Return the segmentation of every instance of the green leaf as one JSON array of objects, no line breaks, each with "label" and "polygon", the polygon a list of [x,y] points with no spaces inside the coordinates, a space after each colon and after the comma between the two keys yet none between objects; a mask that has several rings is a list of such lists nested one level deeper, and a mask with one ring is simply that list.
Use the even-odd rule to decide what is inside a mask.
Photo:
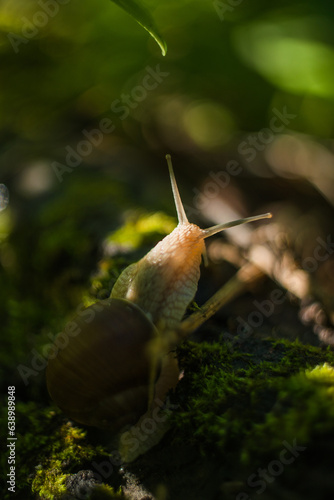
[{"label": "green leaf", "polygon": [[161,49],[163,57],[165,56],[167,51],[167,45],[166,43],[159,33],[154,21],[150,13],[147,8],[142,5],[138,0],[111,0],[120,7],[133,17],[154,39],[158,44]]}]

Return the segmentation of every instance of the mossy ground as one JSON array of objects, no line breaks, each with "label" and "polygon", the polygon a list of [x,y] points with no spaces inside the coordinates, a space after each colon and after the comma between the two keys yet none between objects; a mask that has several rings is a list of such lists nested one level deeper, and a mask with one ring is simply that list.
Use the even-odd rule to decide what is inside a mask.
[{"label": "mossy ground", "polygon": [[[171,416],[172,429],[158,446],[132,464],[116,471],[112,479],[91,490],[91,498],[99,499],[123,497],[132,500],[132,486],[139,496],[137,482],[152,493],[151,498],[181,500],[191,495],[193,500],[226,499],[257,492],[247,480],[261,465],[270,464],[280,455],[286,442],[292,447],[294,442],[306,450],[300,453],[301,458],[271,483],[262,497],[279,485],[297,498],[312,498],[307,490],[304,496],[298,496],[298,489],[292,485],[294,478],[311,476],[310,471],[319,469],[313,466],[312,457],[320,455],[319,464],[327,472],[324,449],[334,452],[334,374],[334,355],[332,350],[303,345],[297,342],[265,339],[255,335],[240,342],[226,342],[223,336],[214,336],[209,332],[212,343],[187,342],[178,347],[177,353],[184,376],[171,400],[178,406]],[[61,412],[50,406],[41,372],[39,378],[29,380],[28,392],[18,380],[18,391],[25,395],[17,405],[17,447],[18,467],[17,488],[22,498],[59,499],[74,494],[68,492],[69,479],[81,471],[92,471],[91,461],[109,459],[105,440],[97,441],[74,424],[69,423]],[[143,254],[174,225],[171,218],[159,216],[142,215],[134,219],[132,215],[122,231],[114,233],[106,240],[111,252],[101,261],[90,283],[70,286],[86,305],[104,297],[123,268]],[[69,318],[72,303],[67,303],[68,291],[59,303],[49,300],[58,295],[60,283],[56,279],[46,297],[45,304],[36,302],[35,297],[21,301],[18,296],[12,301],[5,327],[17,360],[22,359],[22,350],[30,351],[27,345],[42,347],[49,327],[59,331],[61,327],[60,310]],[[38,338],[27,337],[22,344],[20,339],[31,330],[40,331]],[[135,226],[138,233],[135,240],[120,252],[120,247],[130,240]],[[321,475],[324,491],[330,491],[331,486]],[[43,267],[39,274],[46,279],[48,274]],[[278,488],[278,498],[285,498]],[[221,330],[221,326],[217,320],[216,329]],[[298,477],[298,467],[303,472]],[[63,275],[62,284],[68,279]]]},{"label": "mossy ground", "polygon": [[[182,447],[196,449],[200,461],[204,462],[214,456],[217,463],[225,464],[225,476],[220,480],[225,484],[229,476],[238,479],[232,488],[234,493],[252,491],[247,483],[248,474],[264,463],[270,463],[283,451],[285,442],[292,447],[296,444],[306,450],[308,455],[318,442],[334,437],[334,355],[332,350],[305,346],[297,342],[249,339],[233,349],[225,342],[201,343],[187,342],[178,348],[178,357],[185,374],[172,399],[178,408],[171,415],[172,429],[158,449],[158,454],[165,447],[178,449]],[[61,413],[52,409],[42,409],[33,403],[18,408],[19,417],[18,427],[25,430],[18,442],[18,453],[21,463],[21,481],[18,487],[29,496],[29,490],[41,498],[50,500],[61,498],[66,492],[66,479],[80,470],[89,470],[93,461],[107,459],[108,451],[101,446],[89,444],[82,429],[66,421]],[[117,492],[122,483],[120,478],[116,492],[107,484],[95,488],[93,499],[116,498]],[[143,458],[133,465],[128,466],[130,471],[140,469]],[[153,465],[155,449],[150,452]],[[182,498],[176,493],[172,498]],[[308,466],[303,457],[303,465]]]},{"label": "mossy ground", "polygon": [[[177,350],[181,366],[185,371],[185,375],[176,392],[178,401],[185,400],[172,419],[177,428],[199,442],[204,450],[213,447],[217,453],[223,453],[230,448],[239,446],[241,460],[249,460],[253,453],[262,449],[270,453],[275,447],[275,437],[278,429],[285,434],[285,439],[297,438],[301,441],[308,442],[312,437],[313,430],[319,421],[326,420],[323,430],[334,425],[332,418],[334,411],[333,401],[334,381],[334,355],[332,350],[305,346],[297,342],[262,340],[247,341],[234,350],[224,343],[205,344],[186,343]],[[261,444],[260,436],[266,443]],[[259,350],[263,352],[259,360]],[[252,444],[255,439],[257,445]]]},{"label": "mossy ground", "polygon": [[[18,498],[29,498],[33,492],[38,498],[49,500],[63,497],[66,492],[66,479],[72,474],[83,468],[89,468],[93,460],[100,460],[108,456],[107,451],[101,446],[93,446],[87,442],[84,431],[67,420],[59,409],[51,408],[44,408],[31,402],[26,404],[20,402],[16,407],[16,426],[17,430],[16,453],[16,469],[17,473],[16,490]],[[101,498],[107,498],[105,493],[109,490],[109,498],[114,498],[110,494],[115,492],[106,485],[101,490]],[[5,497],[11,498],[11,493],[6,492]],[[3,463],[8,458],[2,455]],[[7,419],[5,414],[3,420]]]},{"label": "mossy ground", "polygon": [[[172,415],[175,441],[192,443],[199,451],[204,459],[214,455],[217,461],[224,464],[234,479],[239,478],[241,490],[249,489],[246,476],[262,464],[271,463],[284,449],[284,444],[306,450],[308,457],[316,452],[318,443],[334,438],[334,354],[332,350],[306,346],[296,342],[254,339],[249,339],[234,348],[225,343],[201,344],[187,343],[179,347],[178,352],[180,363],[184,370],[184,376],[176,391],[175,400],[180,406]],[[306,471],[308,467],[306,458],[303,462]]]}]

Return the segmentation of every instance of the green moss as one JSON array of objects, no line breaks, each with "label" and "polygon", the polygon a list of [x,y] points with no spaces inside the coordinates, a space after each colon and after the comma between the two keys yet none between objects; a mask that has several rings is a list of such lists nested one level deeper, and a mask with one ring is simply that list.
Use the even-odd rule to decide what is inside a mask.
[{"label": "green moss", "polygon": [[135,213],[130,214],[125,223],[122,227],[113,233],[106,239],[109,244],[116,244],[130,248],[135,249],[154,242],[156,236],[161,236],[162,237],[170,233],[177,225],[175,218],[165,215],[164,213],[158,212],[159,213],[147,214],[143,214],[139,215]]},{"label": "green moss", "polygon": [[92,491],[89,497],[89,500],[110,500],[114,499],[125,498],[122,492],[121,493],[121,488],[116,492],[115,493],[115,489],[108,485],[99,485]]},{"label": "green moss", "polygon": [[[334,431],[334,368],[325,362],[324,364],[311,369],[303,370],[289,378],[280,382],[275,403],[271,411],[266,414],[264,422],[253,426],[244,443],[243,456],[244,461],[248,462],[261,452],[262,457],[264,448],[267,455],[271,455],[282,448],[282,435],[285,441],[291,443],[295,441],[300,445],[306,447],[316,439]],[[265,448],[258,445],[265,440]]]},{"label": "green moss", "polygon": [[[35,473],[35,467],[39,462],[39,457],[47,447],[50,439],[50,435],[59,421],[59,415],[54,410],[39,408],[37,404],[32,402],[26,404],[17,402],[16,407],[16,438],[17,436],[15,455],[16,453],[16,461],[15,465],[16,471],[16,489],[22,493],[27,493],[27,498],[30,488],[29,483],[33,474]],[[5,408],[2,409],[1,426],[5,427],[7,418]],[[2,465],[6,471],[7,455],[3,454],[1,456]]]},{"label": "green moss", "polygon": [[282,441],[296,440],[305,447],[316,437],[334,431],[334,358],[332,349],[323,350],[319,348],[305,346],[295,342],[262,340],[252,339],[239,345],[234,349],[225,344],[202,344],[186,343],[178,349],[179,360],[185,371],[185,377],[175,392],[180,408],[172,415],[172,420],[182,440],[187,439],[198,445],[204,453],[212,451],[225,457],[230,452],[237,455],[239,462],[247,463],[266,454],[271,455],[282,448]]},{"label": "green moss", "polygon": [[[22,494],[26,493],[26,497],[29,498],[29,491],[35,492],[39,497],[52,500],[65,491],[65,481],[67,476],[71,474],[84,464],[103,457],[107,457],[108,453],[100,446],[94,448],[85,441],[85,432],[65,420],[63,415],[60,411],[53,408],[41,408],[34,402],[29,403],[17,403],[16,410],[16,468],[17,474],[16,489]],[[1,460],[5,470],[7,458],[3,453]],[[2,424],[6,421],[6,415],[3,413]]]},{"label": "green moss", "polygon": [[49,445],[47,453],[41,469],[37,471],[32,484],[32,491],[37,493],[42,497],[53,499],[53,498],[66,490],[64,482],[72,470],[86,462],[90,462],[98,456],[107,455],[101,446],[94,448],[85,442],[85,432],[67,422],[57,429]]},{"label": "green moss", "polygon": [[48,470],[39,470],[37,471],[33,485],[32,491],[38,493],[40,497],[44,499],[53,500],[55,497],[60,496],[66,492],[65,480],[68,475],[64,474],[59,474],[59,465],[57,468]]}]

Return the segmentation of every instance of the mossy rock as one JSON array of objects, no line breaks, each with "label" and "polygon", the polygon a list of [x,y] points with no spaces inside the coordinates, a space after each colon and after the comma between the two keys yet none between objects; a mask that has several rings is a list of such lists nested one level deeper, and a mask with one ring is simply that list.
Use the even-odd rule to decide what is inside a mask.
[{"label": "mossy rock", "polygon": [[[67,492],[67,479],[81,469],[91,465],[92,461],[104,459],[109,455],[102,446],[93,446],[86,441],[84,431],[67,420],[61,411],[51,407],[43,408],[35,403],[16,403],[16,434],[17,438],[16,445],[16,493],[19,498],[36,498],[51,500],[63,497]],[[5,471],[7,456],[3,455],[1,460]],[[6,489],[5,498],[11,498],[12,493]],[[5,424],[7,417],[4,413],[1,424]],[[105,493],[107,485],[101,498],[106,498]],[[113,489],[108,489],[114,494]]]},{"label": "mossy rock", "polygon": [[[319,454],[324,443],[332,443],[331,453],[334,452],[334,356],[332,348],[324,349],[302,345],[297,342],[249,339],[234,347],[227,343],[199,344],[188,342],[178,348],[178,356],[185,374],[172,401],[180,405],[172,416],[175,443],[191,443],[205,460],[211,457],[224,468],[222,483],[229,483],[228,478],[233,479],[233,496],[238,500],[247,500],[251,494],[277,489],[289,478],[293,482],[294,473],[307,481],[307,476],[312,470],[314,453]],[[269,464],[270,468],[266,477],[259,476],[259,467]],[[323,487],[326,492],[334,490],[334,480],[330,486],[326,480]],[[298,499],[298,488],[290,485],[291,491]],[[296,461],[295,465],[286,473],[287,464]],[[305,498],[312,498],[306,488]],[[326,459],[323,454],[319,463]]]},{"label": "mossy rock", "polygon": [[[86,437],[84,432],[73,424],[68,423],[61,413],[31,405],[21,409],[25,434],[21,436],[21,447],[19,455],[22,461],[21,486],[28,496],[28,490],[33,491],[38,498],[53,499],[74,498],[75,486],[92,487],[87,498],[133,498],[119,489],[124,487],[126,492],[125,476],[128,472],[140,479],[138,488],[144,484],[148,491],[157,492],[163,483],[168,498],[179,499],[191,494],[194,499],[211,499],[215,498],[245,500],[260,492],[263,498],[284,498],[287,494],[296,499],[315,498],[316,494],[328,494],[333,486],[327,475],[325,450],[334,453],[334,355],[332,350],[306,346],[295,342],[253,339],[232,346],[223,341],[197,344],[192,342],[183,343],[177,351],[184,376],[171,400],[177,407],[171,415],[172,429],[158,446],[132,464],[115,467],[115,474],[102,485],[95,484],[91,463],[108,459],[107,449],[92,443],[90,434]],[[205,491],[191,483],[189,477],[194,481],[199,467],[208,482]],[[321,486],[305,486],[313,474],[324,474]],[[187,465],[178,463],[182,454],[188,456]],[[314,456],[320,457],[314,466]]]}]

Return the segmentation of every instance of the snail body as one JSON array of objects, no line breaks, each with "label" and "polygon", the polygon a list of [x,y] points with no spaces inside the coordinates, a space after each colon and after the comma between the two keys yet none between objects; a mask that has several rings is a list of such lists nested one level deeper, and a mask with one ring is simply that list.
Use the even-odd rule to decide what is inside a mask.
[{"label": "snail body", "polygon": [[194,224],[180,224],[150,251],[144,258],[124,271],[115,284],[110,297],[124,298],[136,304],[149,315],[154,324],[163,329],[173,329],[181,320],[187,307],[194,297],[200,275],[200,268],[201,256],[204,251],[204,241],[201,234],[202,230]]},{"label": "snail body", "polygon": [[158,427],[144,443],[133,442],[141,422],[151,418],[162,405],[168,391],[176,386],[179,376],[177,361],[171,350],[177,341],[170,332],[176,330],[196,292],[200,274],[201,257],[205,249],[204,239],[232,226],[272,216],[267,214],[202,229],[188,221],[180,198],[169,155],[167,157],[172,187],[179,222],[176,228],[162,240],[140,260],[123,271],[112,289],[110,298],[100,303],[97,311],[95,305],[91,306],[95,314],[89,315],[90,321],[85,322],[78,318],[79,334],[70,338],[68,344],[49,360],[46,376],[49,394],[58,406],[71,418],[79,423],[110,429],[115,432],[127,426],[133,426],[121,434],[120,447],[124,460],[130,461],[156,443],[167,429],[166,421],[160,417]]}]

